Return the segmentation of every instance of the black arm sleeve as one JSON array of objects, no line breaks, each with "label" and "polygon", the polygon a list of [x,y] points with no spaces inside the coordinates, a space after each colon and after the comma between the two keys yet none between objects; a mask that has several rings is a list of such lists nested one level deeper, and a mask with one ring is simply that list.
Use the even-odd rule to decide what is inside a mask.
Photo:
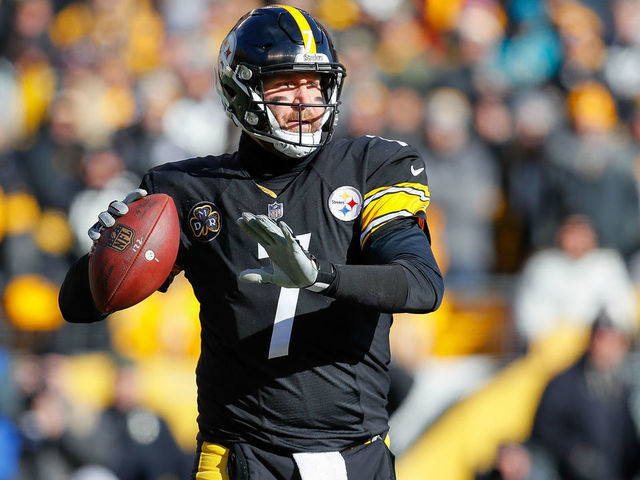
[{"label": "black arm sleeve", "polygon": [[73,264],[68,271],[60,290],[58,300],[60,309],[65,320],[72,323],[89,323],[101,320],[105,318],[107,314],[99,311],[96,307],[90,291],[88,272],[89,254],[82,257]]},{"label": "black arm sleeve", "polygon": [[436,310],[440,305],[444,291],[444,282],[432,252],[428,237],[413,219],[394,221],[366,243],[363,253],[366,265],[335,265],[335,278],[325,293],[331,297],[374,308],[383,312],[396,313],[400,312],[425,313]]}]

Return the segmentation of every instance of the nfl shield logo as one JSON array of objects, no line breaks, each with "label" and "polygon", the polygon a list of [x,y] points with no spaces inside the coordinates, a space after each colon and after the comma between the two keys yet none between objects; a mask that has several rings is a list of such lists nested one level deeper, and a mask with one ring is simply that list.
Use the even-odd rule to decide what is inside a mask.
[{"label": "nfl shield logo", "polygon": [[268,217],[272,220],[276,220],[282,217],[283,215],[283,204],[281,203],[274,202],[273,204],[269,204],[268,207]]}]

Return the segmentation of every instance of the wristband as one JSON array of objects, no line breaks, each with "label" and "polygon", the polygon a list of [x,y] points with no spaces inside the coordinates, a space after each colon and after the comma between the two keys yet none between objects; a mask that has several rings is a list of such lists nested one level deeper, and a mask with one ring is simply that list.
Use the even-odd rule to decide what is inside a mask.
[{"label": "wristband", "polygon": [[317,265],[318,270],[316,279],[314,283],[306,288],[306,289],[317,293],[325,291],[332,283],[336,276],[336,272],[334,266],[330,262],[313,258]]}]

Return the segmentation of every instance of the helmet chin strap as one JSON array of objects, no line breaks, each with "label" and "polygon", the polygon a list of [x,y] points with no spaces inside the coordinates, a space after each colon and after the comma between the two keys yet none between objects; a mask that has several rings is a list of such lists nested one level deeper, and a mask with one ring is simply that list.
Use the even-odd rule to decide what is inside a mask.
[{"label": "helmet chin strap", "polygon": [[[291,158],[302,158],[307,156],[314,152],[320,145],[307,146],[295,145],[284,141],[280,141],[276,138],[245,130],[246,133],[259,141],[259,143],[270,145],[274,150],[276,152]],[[320,131],[313,134],[302,134],[305,135],[310,135],[317,136],[318,142],[320,139]],[[298,134],[296,134],[282,130],[283,135],[285,133],[293,134],[296,140],[298,139]],[[274,132],[275,135],[278,135],[278,132]],[[282,140],[290,140],[284,138]]]},{"label": "helmet chin strap", "polygon": [[314,152],[319,146],[304,146],[294,145],[280,141],[274,138],[245,130],[248,135],[252,137],[265,148],[270,148],[277,154],[285,156],[289,158],[296,159],[304,158]]},{"label": "helmet chin strap", "polygon": [[[301,136],[303,145],[295,145],[290,143],[274,141],[274,148],[287,156],[298,157],[307,156],[319,147],[317,146],[321,140],[321,131],[319,130],[313,133],[302,133]],[[300,134],[288,131],[279,127],[273,129],[276,136],[290,142],[300,142]]]},{"label": "helmet chin strap", "polygon": [[305,157],[309,155],[319,147],[302,147],[295,145],[288,144],[283,142],[279,142],[275,141],[273,145],[276,150],[285,155],[289,157],[296,158],[301,158]]}]

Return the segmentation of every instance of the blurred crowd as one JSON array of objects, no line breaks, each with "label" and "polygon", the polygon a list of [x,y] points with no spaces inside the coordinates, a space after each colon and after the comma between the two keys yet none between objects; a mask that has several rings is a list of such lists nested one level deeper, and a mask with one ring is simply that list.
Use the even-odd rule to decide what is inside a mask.
[{"label": "blurred crowd", "polygon": [[[301,0],[286,2],[311,12],[333,32],[338,54],[348,71],[337,136],[377,135],[413,144],[426,159],[432,202],[428,213],[435,254],[446,276],[447,295],[441,309],[431,316],[398,318],[392,337],[400,396],[407,404],[396,412],[398,456],[448,407],[479,387],[512,360],[536,351],[550,352],[545,343],[561,327],[580,329],[593,339],[593,322],[603,319],[624,337],[621,365],[634,356],[640,276],[640,0]],[[86,231],[111,200],[124,198],[149,167],[187,157],[235,151],[239,133],[225,117],[215,90],[213,69],[221,40],[243,12],[272,2],[251,0],[0,0],[0,424],[0,480],[81,479],[185,479],[194,444],[193,370],[198,353],[197,305],[183,282],[98,325],[65,325],[57,307],[57,291],[69,265],[91,247]],[[564,468],[579,465],[564,478],[630,478],[629,452],[600,451],[604,426],[594,423],[596,443],[581,442],[578,449],[549,444],[547,454]],[[491,478],[525,479],[529,431],[540,446],[546,430],[538,412],[534,429],[501,440]],[[562,359],[544,371],[541,398],[576,394],[574,387],[542,395],[548,380],[587,354],[592,340],[554,350]],[[588,375],[590,388],[614,388],[621,403],[611,411],[631,416],[633,396],[618,374]],[[523,458],[512,476],[498,472],[502,458]],[[524,413],[524,424],[533,423],[533,411]]]}]

